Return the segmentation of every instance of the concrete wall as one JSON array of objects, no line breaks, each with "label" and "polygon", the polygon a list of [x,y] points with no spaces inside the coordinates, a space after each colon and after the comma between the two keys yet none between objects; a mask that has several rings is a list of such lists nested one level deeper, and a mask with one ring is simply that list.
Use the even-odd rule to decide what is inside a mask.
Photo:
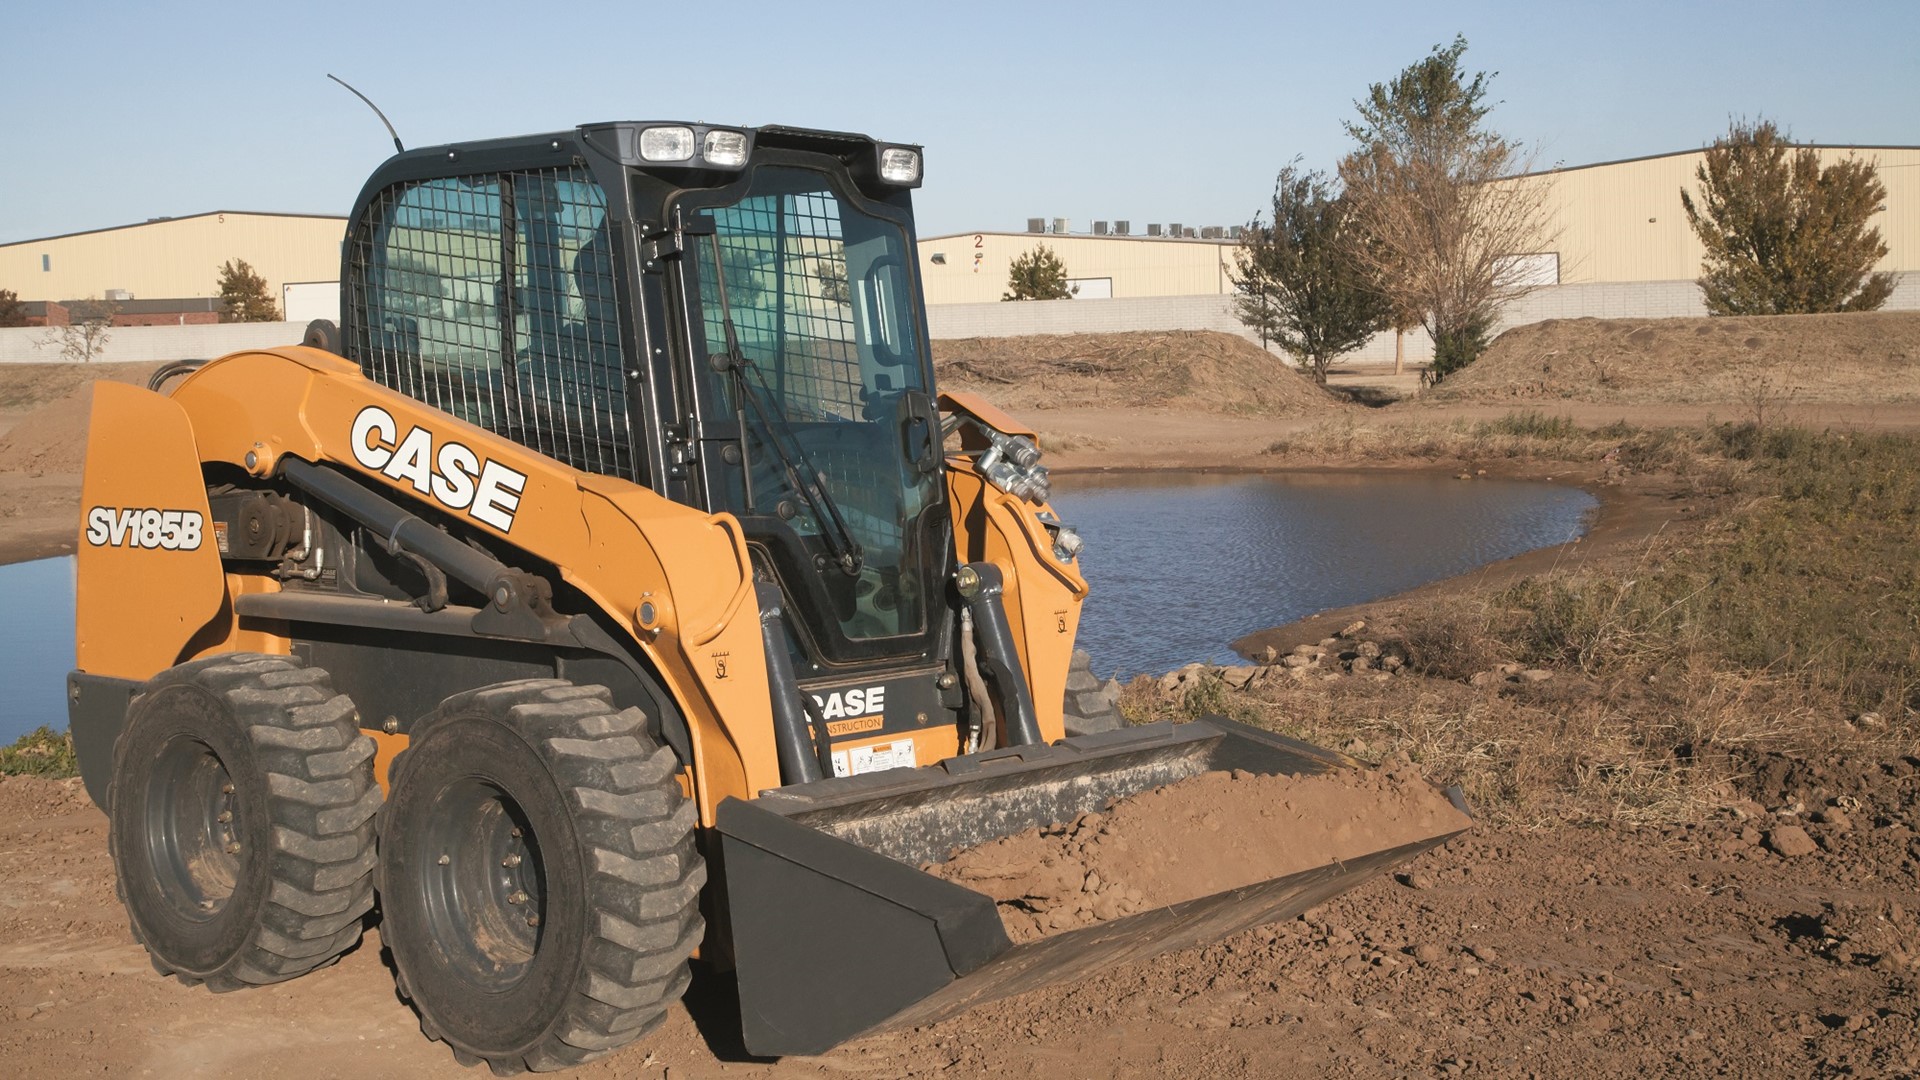
[{"label": "concrete wall", "polygon": [[[305,323],[278,322],[113,328],[93,362],[133,362],[215,358],[239,350],[297,344],[305,332]],[[42,328],[0,328],[0,363],[61,363],[63,359],[57,329]]]},{"label": "concrete wall", "polygon": [[[1233,316],[1230,296],[1178,296],[1168,297],[936,305],[928,308],[930,334],[934,339],[1080,333],[1181,330],[1216,330],[1259,340]],[[1704,317],[1707,313],[1697,285],[1691,280],[1571,284],[1538,289],[1507,307],[1495,331],[1551,319]],[[1920,270],[1896,275],[1896,287],[1885,310],[1920,310]],[[1394,356],[1394,335],[1386,332],[1347,357],[1348,362],[1390,362]],[[1431,356],[1431,343],[1423,331],[1415,330],[1405,338],[1405,361],[1424,364]]]}]

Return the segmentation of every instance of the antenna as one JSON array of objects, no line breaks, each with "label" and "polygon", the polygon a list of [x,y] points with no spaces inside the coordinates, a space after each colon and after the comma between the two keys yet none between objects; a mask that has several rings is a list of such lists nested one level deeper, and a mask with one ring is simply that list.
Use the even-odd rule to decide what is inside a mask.
[{"label": "antenna", "polygon": [[365,103],[373,110],[385,126],[393,140],[397,152],[404,152],[404,147],[393,126],[381,110],[365,95],[337,76],[328,73],[327,77],[348,90]]}]

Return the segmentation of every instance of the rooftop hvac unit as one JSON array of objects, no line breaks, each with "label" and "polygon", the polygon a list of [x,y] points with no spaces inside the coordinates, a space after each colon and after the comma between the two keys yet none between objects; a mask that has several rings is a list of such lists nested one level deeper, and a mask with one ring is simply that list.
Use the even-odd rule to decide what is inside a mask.
[{"label": "rooftop hvac unit", "polygon": [[1156,223],[1147,225],[1147,236],[1156,238],[1162,236],[1162,226]]},{"label": "rooftop hvac unit", "polygon": [[1183,236],[1183,226],[1179,223],[1171,223],[1168,227],[1168,234],[1170,238],[1179,238]]},{"label": "rooftop hvac unit", "polygon": [[1099,220],[1093,221],[1092,230],[1094,236],[1104,236],[1108,235],[1108,222]]},{"label": "rooftop hvac unit", "polygon": [[1223,230],[1220,227],[1214,226],[1203,227],[1200,231],[1200,238],[1211,240],[1221,238]]},{"label": "rooftop hvac unit", "polygon": [[1113,224],[1113,231],[1115,235],[1122,236],[1130,235],[1130,222],[1126,220],[1116,220]]},{"label": "rooftop hvac unit", "polygon": [[1183,238],[1192,239],[1197,237],[1197,233],[1195,227],[1185,227],[1182,234]]},{"label": "rooftop hvac unit", "polygon": [[1045,220],[1042,218],[1029,218],[1027,221],[1027,232],[1031,234],[1039,234],[1045,232]]},{"label": "rooftop hvac unit", "polygon": [[1069,219],[1062,217],[1055,217],[1053,220],[1053,233],[1057,235],[1063,235],[1069,233]]},{"label": "rooftop hvac unit", "polygon": [[1239,240],[1243,238],[1245,231],[1245,227],[1237,225],[1229,228],[1229,237],[1235,240]]}]

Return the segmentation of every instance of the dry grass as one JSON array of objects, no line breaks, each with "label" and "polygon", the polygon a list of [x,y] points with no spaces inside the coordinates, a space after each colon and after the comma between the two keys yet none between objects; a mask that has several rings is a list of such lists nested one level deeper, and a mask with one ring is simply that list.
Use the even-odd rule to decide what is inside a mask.
[{"label": "dry grass", "polygon": [[[1611,563],[1536,577],[1499,591],[1437,600],[1407,612],[1374,639],[1407,662],[1407,673],[1391,677],[1263,678],[1242,693],[1205,678],[1175,697],[1147,679],[1130,686],[1122,708],[1134,720],[1217,712],[1369,758],[1405,752],[1438,781],[1460,783],[1484,814],[1522,824],[1574,821],[1653,822],[1691,819],[1727,798],[1746,751],[1904,753],[1920,752],[1920,440],[1912,436],[1821,433],[1744,424],[1680,431],[1585,431],[1520,417],[1490,429],[1450,428],[1444,434],[1543,454],[1554,448],[1600,448],[1623,469],[1663,471],[1725,496],[1720,514],[1684,535],[1666,535]],[[1553,672],[1546,682],[1509,682],[1486,674],[1509,664]]]}]

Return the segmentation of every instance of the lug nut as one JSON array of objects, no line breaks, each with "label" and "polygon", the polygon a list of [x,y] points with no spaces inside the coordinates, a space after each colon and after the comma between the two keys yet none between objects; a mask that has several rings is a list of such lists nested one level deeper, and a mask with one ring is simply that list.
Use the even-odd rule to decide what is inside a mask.
[{"label": "lug nut", "polygon": [[441,854],[437,860],[437,865],[444,866],[449,865],[451,861],[450,856],[446,854]]},{"label": "lug nut", "polygon": [[518,837],[522,836],[522,830],[518,827],[512,827],[509,834],[514,837]]},{"label": "lug nut", "polygon": [[524,891],[516,890],[506,898],[508,903],[512,905],[517,905],[525,903],[527,896]]},{"label": "lug nut", "polygon": [[238,854],[241,850],[241,845],[236,842],[229,842],[225,848],[226,852],[230,854]]},{"label": "lug nut", "polygon": [[231,822],[233,818],[233,813],[229,810],[223,810],[217,816],[217,821],[224,823]]},{"label": "lug nut", "polygon": [[511,854],[502,859],[501,866],[510,868],[520,866],[523,857],[518,854]]},{"label": "lug nut", "polygon": [[222,793],[232,795],[235,791],[235,787],[232,783],[228,783],[222,786]]},{"label": "lug nut", "polygon": [[526,924],[531,927],[536,927],[540,925],[540,918],[537,914],[528,916]]},{"label": "lug nut", "polygon": [[216,901],[204,899],[198,902],[199,909],[211,911],[216,907]]}]

